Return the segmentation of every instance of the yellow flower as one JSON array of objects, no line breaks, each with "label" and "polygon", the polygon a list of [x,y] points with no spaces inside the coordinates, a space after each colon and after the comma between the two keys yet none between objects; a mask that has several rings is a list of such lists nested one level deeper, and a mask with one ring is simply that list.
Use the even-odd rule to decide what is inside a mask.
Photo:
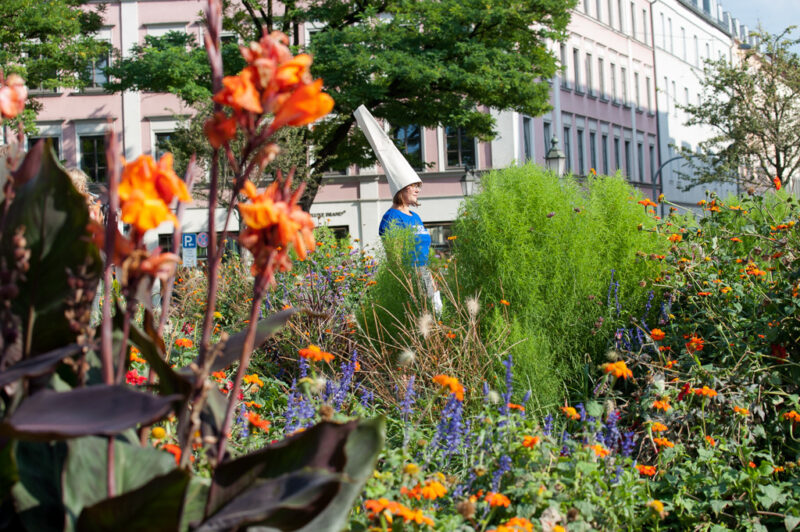
[{"label": "yellow flower", "polygon": [[213,315],[215,319],[222,319],[223,317],[223,316],[220,312],[216,311]]},{"label": "yellow flower", "polygon": [[166,436],[166,432],[164,428],[160,427],[154,427],[151,431],[151,437],[154,439],[158,440],[162,439]]},{"label": "yellow flower", "polygon": [[255,374],[247,375],[244,378],[245,383],[250,384],[255,384],[259,387],[263,387],[264,383],[263,382],[258,375],[254,373]]},{"label": "yellow flower", "polygon": [[418,473],[420,469],[419,466],[413,463],[410,463],[405,466],[403,472],[409,475],[414,475]]}]

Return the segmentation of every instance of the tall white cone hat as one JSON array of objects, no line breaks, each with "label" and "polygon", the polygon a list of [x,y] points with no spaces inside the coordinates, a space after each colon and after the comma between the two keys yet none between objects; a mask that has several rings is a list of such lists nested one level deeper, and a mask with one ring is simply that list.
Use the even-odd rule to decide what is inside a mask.
[{"label": "tall white cone hat", "polygon": [[386,174],[390,187],[392,198],[405,187],[414,183],[421,183],[421,180],[417,174],[394,143],[364,105],[360,105],[354,113],[359,126],[364,133]]}]

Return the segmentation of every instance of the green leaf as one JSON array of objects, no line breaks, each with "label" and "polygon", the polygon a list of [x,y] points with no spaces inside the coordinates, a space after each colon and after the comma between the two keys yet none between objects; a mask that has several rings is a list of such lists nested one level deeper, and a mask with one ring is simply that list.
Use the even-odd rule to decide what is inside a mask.
[{"label": "green leaf", "polygon": [[730,505],[730,501],[722,500],[711,500],[710,505],[713,512],[717,515],[721,512],[728,506]]},{"label": "green leaf", "polygon": [[786,501],[786,495],[780,487],[771,484],[759,486],[759,494],[755,497],[763,506],[766,510],[776,503],[782,503]]},{"label": "green leaf", "polygon": [[45,532],[54,531],[62,531],[64,527],[65,511],[62,501],[61,476],[67,448],[63,442],[47,443],[18,441],[14,443],[14,457],[19,478],[19,482],[11,489],[15,508],[20,519],[27,529]]},{"label": "green leaf", "polygon": [[595,401],[589,401],[585,407],[587,415],[591,416],[595,418],[600,418],[604,412],[604,408],[602,403]]},{"label": "green leaf", "polygon": [[12,300],[12,312],[22,319],[23,355],[25,357],[54,350],[74,342],[78,334],[71,329],[65,314],[67,299],[73,292],[68,283],[67,268],[76,273],[82,269],[89,281],[85,289],[91,291],[96,287],[102,265],[96,246],[90,242],[86,228],[90,219],[85,199],[75,188],[70,178],[56,160],[50,147],[45,149],[43,143],[38,143],[27,155],[20,168],[18,178],[23,184],[17,188],[15,197],[9,208],[5,229],[0,237],[0,254],[12,265],[14,251],[13,236],[18,228],[24,228],[24,236],[31,254],[25,281],[19,283],[19,295]]},{"label": "green leaf", "polygon": [[210,483],[209,479],[198,477],[192,477],[189,484],[185,497],[183,510],[179,527],[180,532],[185,532],[192,528],[203,519]]},{"label": "green leaf", "polygon": [[[63,502],[68,511],[68,528],[72,528],[84,508],[94,506],[107,498],[107,476],[108,468],[107,457],[108,439],[97,437],[88,437],[68,441],[69,451],[64,465],[63,486]],[[136,441],[129,443],[118,438],[114,442],[114,458],[115,494],[122,495],[141,487],[156,477],[170,472],[175,469],[174,455],[148,447],[141,447]]]},{"label": "green leaf", "polygon": [[78,519],[76,528],[80,532],[115,532],[121,530],[132,532],[171,532],[178,529],[185,495],[190,479],[190,473],[180,469],[174,469],[168,473],[154,478],[141,487],[112,498],[103,500],[92,506],[84,508]]},{"label": "green leaf", "polygon": [[789,515],[785,515],[784,522],[787,532],[793,531],[800,523],[800,517]]},{"label": "green leaf", "polygon": [[[193,389],[193,380],[190,375],[177,373],[164,359],[165,347],[163,341],[158,335],[153,326],[153,317],[150,311],[145,311],[144,321],[145,331],[140,330],[135,324],[130,323],[130,342],[139,349],[142,356],[154,371],[158,377],[157,387],[162,395],[178,394],[187,398]],[[115,323],[123,314],[118,308],[115,318]]]}]

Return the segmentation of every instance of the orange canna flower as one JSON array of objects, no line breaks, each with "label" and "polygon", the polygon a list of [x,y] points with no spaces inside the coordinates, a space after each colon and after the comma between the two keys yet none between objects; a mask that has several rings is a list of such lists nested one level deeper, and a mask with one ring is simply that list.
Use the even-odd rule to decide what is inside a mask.
[{"label": "orange canna flower", "polygon": [[133,225],[141,232],[154,228],[167,220],[177,224],[177,219],[167,205],[175,198],[182,202],[188,202],[192,199],[185,184],[174,172],[172,154],[166,153],[156,163],[150,155],[142,155],[130,163],[125,163],[118,190],[121,204],[122,221]]},{"label": "orange canna flower", "polygon": [[502,494],[494,492],[488,492],[484,499],[492,507],[502,506],[507,508],[510,504],[509,498]]},{"label": "orange canna flower", "polygon": [[212,147],[216,149],[221,147],[221,146],[235,137],[237,125],[235,117],[227,117],[223,112],[218,112],[211,118],[204,123],[204,133]]},{"label": "orange canna flower", "polygon": [[655,328],[650,331],[650,334],[651,338],[655,341],[660,341],[664,339],[665,335],[664,331],[660,329],[656,328]]},{"label": "orange canna flower", "polygon": [[324,361],[329,363],[333,360],[334,356],[330,353],[322,351],[318,346],[314,345],[310,345],[306,348],[298,350],[300,357],[313,361]]},{"label": "orange canna flower", "polygon": [[298,55],[283,63],[277,68],[274,78],[279,92],[287,88],[293,87],[301,83],[307,84],[311,82],[309,68],[312,62],[311,56],[307,54],[298,54]]},{"label": "orange canna flower", "polygon": [[23,112],[28,93],[23,80],[18,74],[11,74],[5,81],[5,86],[0,88],[0,117],[11,119]]},{"label": "orange canna flower", "polygon": [[321,91],[323,80],[319,79],[311,83],[302,86],[293,92],[289,97],[275,112],[275,116],[268,129],[268,135],[284,126],[300,126],[309,124],[326,115],[333,109],[334,102],[331,96]]},{"label": "orange canna flower", "polygon": [[433,378],[434,382],[435,382],[444,388],[447,388],[451,393],[455,394],[457,400],[463,401],[465,389],[458,379],[441,374],[443,375],[438,375]]},{"label": "orange canna flower", "polygon": [[529,448],[533,448],[540,443],[540,438],[537,436],[524,436],[523,443],[522,442],[523,447]]},{"label": "orange canna flower", "polygon": [[247,67],[235,76],[227,76],[223,78],[223,89],[213,96],[213,101],[220,104],[228,106],[236,111],[243,110],[261,114],[263,111],[260,100],[260,95],[255,85],[258,73],[254,67]]}]

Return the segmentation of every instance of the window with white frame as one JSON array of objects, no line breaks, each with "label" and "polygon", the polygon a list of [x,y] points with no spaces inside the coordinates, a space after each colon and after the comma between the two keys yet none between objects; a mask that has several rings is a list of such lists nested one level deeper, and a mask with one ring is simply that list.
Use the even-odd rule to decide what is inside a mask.
[{"label": "window with white frame", "polygon": [[[105,70],[107,69],[110,63],[110,50],[91,60],[84,74],[87,89],[101,89],[108,80]],[[111,28],[104,28],[96,33],[96,39],[111,43]]]},{"label": "window with white frame", "polygon": [[621,32],[625,32],[624,23],[625,17],[624,19],[623,2],[622,0],[618,0],[618,13],[619,29]]},{"label": "window with white frame", "polygon": [[622,67],[620,72],[621,84],[621,93],[622,101],[625,106],[629,104],[628,98],[627,81],[627,71],[625,67]]},{"label": "window with white frame", "polygon": [[568,77],[567,48],[566,45],[562,43],[560,46],[560,56],[562,69],[561,78],[561,83],[562,87],[566,88],[569,86]]},{"label": "window with white frame", "polygon": [[602,1],[600,0],[596,0],[596,6],[595,4],[596,12],[596,17],[598,21],[602,22]]},{"label": "window with white frame", "polygon": [[593,85],[592,72],[592,54],[587,53],[585,57],[585,69],[586,71],[585,75],[586,89],[589,94],[594,95],[595,93]]},{"label": "window with white frame", "polygon": [[580,85],[580,66],[579,57],[580,53],[578,48],[573,48],[573,60],[572,64],[573,66],[573,82],[575,90],[581,90]]},{"label": "window with white frame", "polygon": [[107,123],[103,122],[87,122],[81,123],[75,123],[75,130],[77,145],[78,164],[82,171],[87,174],[91,182],[100,183],[105,182],[107,177],[107,165],[105,151],[105,134],[108,127]]},{"label": "window with white frame", "polygon": [[635,71],[634,76],[634,80],[635,100],[636,106],[639,110],[641,108],[640,87],[639,73]]},{"label": "window with white frame", "polygon": [[424,164],[422,149],[422,129],[419,125],[411,124],[413,125],[397,126],[391,129],[390,136],[411,165],[415,170],[423,170]]},{"label": "window with white frame", "polygon": [[41,124],[37,124],[38,133],[27,137],[27,150],[29,150],[40,140],[51,142],[57,159],[62,159],[62,130],[60,124]]},{"label": "window with white frame", "polygon": [[598,58],[598,71],[599,95],[602,98],[606,98],[605,78],[604,65],[604,61],[602,58]]},{"label": "window with white frame", "polygon": [[635,6],[634,2],[630,2],[630,11],[631,27],[630,25],[631,36],[635,39],[637,39],[636,14]]},{"label": "window with white frame", "polygon": [[150,24],[145,25],[146,34],[149,36],[158,37],[162,37],[171,32],[176,32],[187,33],[188,22],[173,22],[169,23]]},{"label": "window with white frame", "polygon": [[543,140],[544,148],[543,153],[546,155],[551,147],[552,134],[551,131],[551,123],[546,121],[543,124]]},{"label": "window with white frame", "polygon": [[612,5],[613,0],[608,0],[607,4],[608,10],[607,9],[608,17],[608,25],[613,28],[614,26],[613,7],[613,3]]},{"label": "window with white frame", "polygon": [[617,101],[618,97],[616,77],[616,66],[614,63],[610,63],[610,81],[612,96],[613,101]]},{"label": "window with white frame", "polygon": [[686,32],[684,26],[679,29],[681,30],[682,52],[682,58],[683,60],[687,60],[687,43]]},{"label": "window with white frame", "polygon": [[674,54],[674,49],[673,26],[671,18],[671,17],[668,17],[668,26],[669,46],[669,50],[671,54]]},{"label": "window with white frame", "polygon": [[642,13],[642,18],[643,38],[643,42],[648,43],[648,19],[647,10],[643,8]]}]

